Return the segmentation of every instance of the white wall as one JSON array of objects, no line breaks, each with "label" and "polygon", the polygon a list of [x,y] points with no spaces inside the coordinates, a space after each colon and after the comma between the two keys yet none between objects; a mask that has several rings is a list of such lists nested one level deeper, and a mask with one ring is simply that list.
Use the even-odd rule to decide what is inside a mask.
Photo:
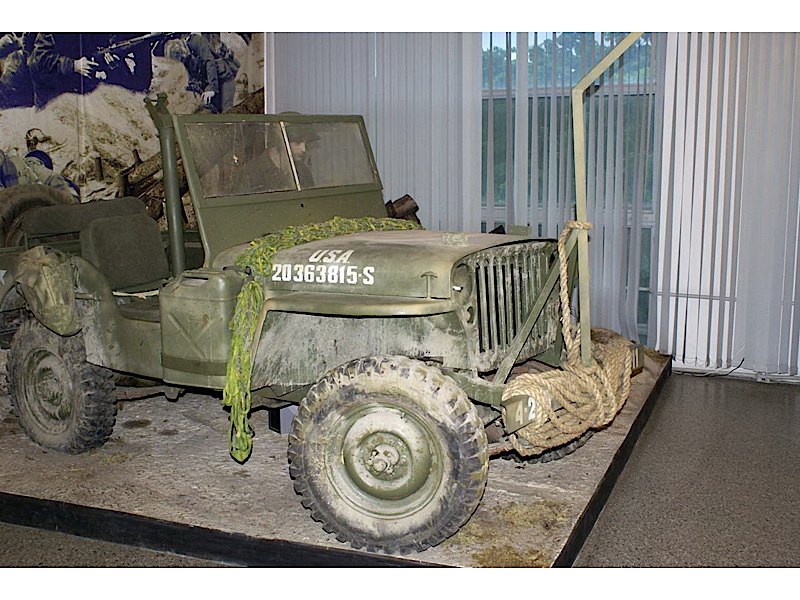
[{"label": "white wall", "polygon": [[419,216],[425,228],[460,231],[478,231],[480,226],[481,89],[481,37],[479,33],[268,33],[267,54],[267,112],[292,110],[304,113],[361,114],[365,119],[383,184],[386,202],[410,194],[420,206]]}]

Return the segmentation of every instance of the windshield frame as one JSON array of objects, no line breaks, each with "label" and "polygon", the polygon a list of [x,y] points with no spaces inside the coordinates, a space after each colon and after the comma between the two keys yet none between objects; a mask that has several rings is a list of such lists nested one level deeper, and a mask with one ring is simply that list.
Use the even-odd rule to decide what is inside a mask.
[{"label": "windshield frame", "polygon": [[[362,116],[358,115],[304,115],[292,114],[212,114],[172,115],[176,138],[195,212],[199,231],[206,255],[205,264],[209,265],[217,253],[237,243],[243,243],[288,224],[300,224],[304,222],[319,222],[332,218],[333,214],[344,216],[385,216],[383,204],[383,187]],[[295,189],[291,190],[224,195],[205,197],[193,154],[187,126],[196,123],[240,124],[245,123],[279,123],[291,165]],[[357,125],[373,182],[325,187],[300,187],[294,156],[287,138],[286,126],[294,124],[337,123],[345,122]],[[249,219],[258,219],[263,226],[259,227],[248,222],[244,214],[250,215]],[[246,230],[238,237],[234,231],[225,231],[237,228]],[[324,208],[329,203],[332,208]]]},{"label": "windshield frame", "polygon": [[[285,194],[301,194],[326,195],[326,191],[336,187],[336,193],[347,190],[353,192],[382,189],[382,184],[366,131],[363,119],[360,115],[306,115],[290,114],[266,115],[211,114],[207,115],[174,115],[176,136],[182,157],[188,157],[184,161],[184,167],[193,201],[200,200],[203,205],[225,204],[227,199],[234,198],[253,197],[255,201],[270,200],[261,196],[274,197],[278,199]],[[186,126],[197,123],[239,124],[244,123],[275,123],[279,125],[284,145],[282,151],[288,153],[295,190],[288,190],[209,196],[204,194]],[[300,184],[296,162],[287,134],[287,125],[310,124],[316,123],[353,123],[357,125],[373,181],[368,183],[312,187],[304,187]]]}]

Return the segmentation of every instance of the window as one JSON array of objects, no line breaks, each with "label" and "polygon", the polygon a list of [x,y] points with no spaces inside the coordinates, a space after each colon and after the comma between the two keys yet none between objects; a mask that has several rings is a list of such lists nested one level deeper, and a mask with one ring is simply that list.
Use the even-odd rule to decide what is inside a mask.
[{"label": "window", "polygon": [[[623,36],[616,33],[541,33],[487,32],[483,34],[482,202],[481,231],[490,231],[502,224],[530,225],[535,236],[556,237],[566,220],[574,219],[575,189],[572,131],[571,89]],[[606,326],[647,342],[650,297],[655,225],[653,168],[655,152],[655,81],[651,35],[643,35],[595,84],[585,100],[587,149],[588,212],[596,227],[592,234],[593,312],[592,324]],[[615,270],[617,294],[607,294],[607,281],[602,290],[596,287],[597,277],[610,261],[599,255],[611,252],[626,265]],[[619,314],[618,303],[635,307],[628,327]],[[629,235],[633,226],[638,227],[638,236]],[[637,283],[628,289],[628,279]]]}]

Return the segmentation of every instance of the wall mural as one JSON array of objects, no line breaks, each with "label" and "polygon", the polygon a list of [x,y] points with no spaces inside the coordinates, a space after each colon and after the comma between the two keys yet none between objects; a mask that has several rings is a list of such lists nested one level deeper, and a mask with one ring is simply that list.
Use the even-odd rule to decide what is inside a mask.
[{"label": "wall mural", "polygon": [[247,108],[237,107],[240,112],[263,112],[263,78],[264,44],[262,33],[0,33],[0,186],[5,187],[35,182],[61,189],[82,202],[124,195],[139,195],[148,205],[148,213],[157,218],[163,215],[157,186],[160,181],[156,130],[144,106],[143,98],[163,92],[168,96],[170,109],[176,113],[225,112],[248,99]]}]

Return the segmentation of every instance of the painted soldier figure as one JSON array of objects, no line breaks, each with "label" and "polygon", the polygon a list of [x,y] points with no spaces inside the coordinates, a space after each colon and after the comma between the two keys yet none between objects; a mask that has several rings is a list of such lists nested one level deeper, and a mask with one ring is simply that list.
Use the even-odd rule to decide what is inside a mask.
[{"label": "painted soldier figure", "polygon": [[164,54],[169,58],[182,61],[187,71],[189,80],[187,89],[200,95],[202,105],[213,113],[223,113],[233,106],[235,90],[235,79],[240,63],[234,56],[232,51],[222,42],[219,33],[190,33],[188,35],[170,40],[165,45]]}]

